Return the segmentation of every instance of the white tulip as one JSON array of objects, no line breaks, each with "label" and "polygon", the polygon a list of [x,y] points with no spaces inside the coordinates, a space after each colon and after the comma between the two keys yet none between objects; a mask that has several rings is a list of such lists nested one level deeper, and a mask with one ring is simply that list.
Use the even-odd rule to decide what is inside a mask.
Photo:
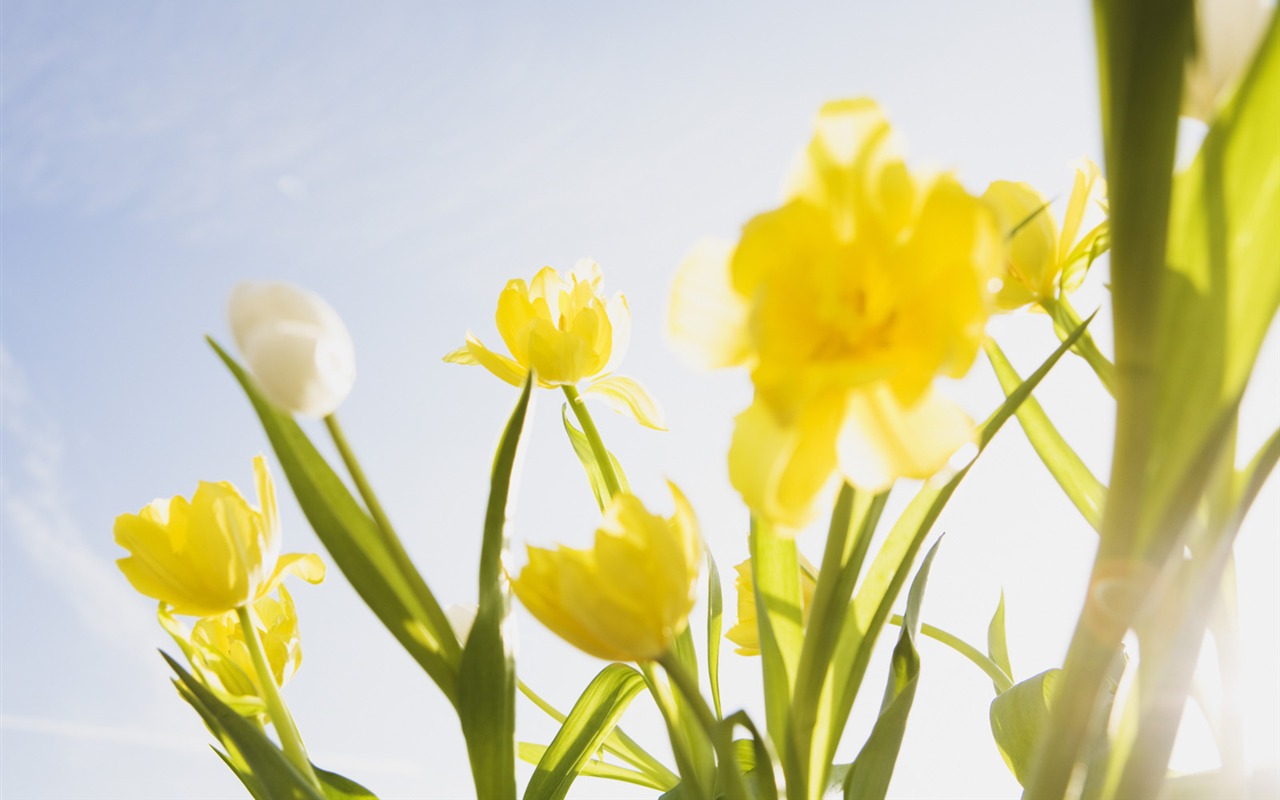
[{"label": "white tulip", "polygon": [[345,324],[335,310],[316,294],[291,284],[248,281],[237,284],[232,290],[229,302],[229,321],[236,345],[267,398],[284,410],[319,419],[332,413],[350,393],[355,379],[354,345]]},{"label": "white tulip", "polygon": [[1250,64],[1275,7],[1274,3],[1263,0],[1196,0],[1196,51],[1186,68],[1182,114],[1209,123],[1243,71]]}]

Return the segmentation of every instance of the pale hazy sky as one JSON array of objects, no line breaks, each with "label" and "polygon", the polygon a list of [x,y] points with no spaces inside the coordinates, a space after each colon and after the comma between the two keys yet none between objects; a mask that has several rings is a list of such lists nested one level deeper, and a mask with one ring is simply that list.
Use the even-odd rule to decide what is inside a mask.
[{"label": "pale hazy sky", "polygon": [[[746,553],[745,515],[728,485],[724,459],[732,417],[750,398],[743,375],[693,373],[674,356],[661,335],[666,294],[679,259],[700,236],[732,237],[745,220],[777,203],[782,178],[823,100],[867,93],[882,102],[916,162],[952,169],[976,192],[994,179],[1028,180],[1052,196],[1069,189],[1071,160],[1100,154],[1088,3],[995,2],[700,4],[501,3],[452,9],[440,4],[75,3],[2,1],[0,35],[3,478],[0,794],[7,798],[222,798],[244,794],[212,752],[199,718],[175,695],[155,647],[175,650],[154,620],[154,603],[134,594],[114,565],[111,520],[159,496],[190,493],[201,478],[251,486],[250,457],[268,447],[246,401],[201,339],[206,332],[229,342],[223,311],[228,288],[243,278],[294,280],[324,294],[344,316],[356,341],[360,378],[340,416],[409,549],[442,602],[471,602],[491,453],[516,392],[482,371],[440,363],[469,328],[492,340],[496,295],[507,279],[596,257],[609,287],[627,292],[636,326],[622,371],[643,381],[666,407],[670,433],[646,431],[599,408],[595,416],[641,497],[664,509],[668,475],[689,494],[726,577]],[[1021,679],[1059,663],[1080,604],[1094,539],[1011,424],[983,458],[934,530],[949,533],[933,569],[923,618],[980,644],[1002,586],[1007,596],[1013,666]],[[306,661],[286,694],[315,760],[389,797],[460,797],[472,791],[459,729],[446,702],[334,571],[322,587],[295,587]],[[988,731],[989,680],[949,651],[925,641],[922,683],[891,792],[898,797],[1017,796]],[[1250,763],[1275,763],[1280,747],[1279,497],[1274,476],[1241,536]],[[559,395],[540,395],[513,528],[517,543],[586,542],[596,508],[559,425]],[[1106,476],[1112,424],[1107,399],[1081,364],[1069,357],[1046,384],[1041,401],[1098,475]],[[566,710],[601,665],[558,641],[520,610],[520,668],[525,679]],[[1279,422],[1280,362],[1274,331],[1241,425],[1246,454]],[[1043,316],[1000,319],[991,329],[1025,373],[1055,345]],[[760,714],[757,663],[724,650],[725,704]],[[874,663],[842,752],[856,754],[878,705],[885,667]],[[957,394],[982,418],[1000,398],[990,371],[980,363]],[[623,725],[656,751],[666,750],[655,710],[641,697]],[[287,551],[321,549],[286,491],[281,492]],[[1214,765],[1195,711],[1176,763],[1189,769]],[[520,705],[520,738],[546,742],[554,730],[539,711]],[[573,796],[646,796],[635,788],[583,779]],[[1078,298],[1085,311],[1106,299],[1099,273]],[[808,532],[800,547],[816,561],[820,536]]]}]

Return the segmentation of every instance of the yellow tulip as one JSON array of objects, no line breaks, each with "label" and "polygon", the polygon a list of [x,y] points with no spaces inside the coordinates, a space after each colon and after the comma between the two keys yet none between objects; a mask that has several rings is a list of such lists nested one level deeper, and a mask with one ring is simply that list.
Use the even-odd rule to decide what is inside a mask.
[{"label": "yellow tulip", "polygon": [[180,495],[169,500],[155,500],[136,514],[120,514],[114,524],[114,540],[131,554],[116,561],[130,583],[141,593],[171,606],[175,613],[203,617],[218,616],[247,605],[269,593],[289,572],[314,584],[324,580],[325,566],[316,554],[289,554],[279,557],[280,535],[274,487],[265,459],[258,455],[253,462],[261,510],[253,508],[229,482],[201,482],[190,501]]},{"label": "yellow tulip", "polygon": [[[735,586],[737,594],[738,619],[736,624],[727,631],[725,637],[737,645],[735,653],[745,656],[756,656],[760,654],[758,621],[751,558],[735,566],[736,573]],[[799,558],[801,571],[802,609],[803,623],[807,625],[815,591],[818,569],[802,555]]]},{"label": "yellow tulip", "polygon": [[606,509],[591,550],[528,548],[529,562],[512,582],[513,592],[536,618],[564,640],[593,656],[614,661],[653,661],[669,651],[676,637],[685,629],[696,598],[696,585],[703,553],[693,510],[682,493],[671,484],[676,513],[669,520],[648,512],[637,498],[624,492],[615,496]]},{"label": "yellow tulip", "polygon": [[[238,616],[235,612],[198,620],[190,631],[174,615],[172,608],[162,603],[159,612],[160,622],[183,651],[197,676],[226,703],[241,712],[256,715],[266,713],[266,705],[262,698],[262,690]],[[302,655],[295,605],[282,583],[278,588],[279,597],[263,596],[252,605],[252,614],[266,658],[277,686],[282,686],[290,680],[301,664]]]},{"label": "yellow tulip", "polygon": [[1073,291],[1083,279],[1094,249],[1107,232],[1106,221],[1095,226],[1077,240],[1090,197],[1096,191],[1099,196],[1105,195],[1105,183],[1096,164],[1085,158],[1077,169],[1061,232],[1048,209],[1049,202],[1029,184],[997,180],[989,186],[982,198],[995,213],[1001,229],[1009,238],[1006,256],[1006,266],[996,301],[1001,310],[1013,310],[1031,304],[1053,301],[1060,293]]},{"label": "yellow tulip", "polygon": [[673,290],[668,332],[707,366],[742,366],[751,370],[755,402],[737,418],[730,454],[730,479],[751,509],[788,528],[805,524],[837,473],[866,490],[884,488],[897,477],[926,478],[974,436],[971,419],[931,390],[937,376],[963,377],[976,357],[992,305],[989,286],[1000,273],[1003,246],[992,212],[949,174],[911,173],[902,159],[887,120],[873,100],[859,99],[832,102],[821,108],[816,130],[781,207],[749,220],[735,246],[701,242],[682,265]]},{"label": "yellow tulip", "polygon": [[507,356],[489,349],[469,331],[464,346],[445,355],[445,362],[482,366],[501,379],[518,387],[523,385],[530,370],[535,371],[539,386],[551,388],[589,382],[584,391],[599,397],[617,411],[633,417],[644,426],[663,429],[662,413],[654,400],[636,380],[611,373],[625,351],[630,331],[630,312],[625,298],[620,292],[606,299],[600,269],[597,263],[585,260],[566,276],[551,267],[542,268],[529,283],[520,278],[509,281],[499,297],[496,320],[498,330],[511,355]]}]

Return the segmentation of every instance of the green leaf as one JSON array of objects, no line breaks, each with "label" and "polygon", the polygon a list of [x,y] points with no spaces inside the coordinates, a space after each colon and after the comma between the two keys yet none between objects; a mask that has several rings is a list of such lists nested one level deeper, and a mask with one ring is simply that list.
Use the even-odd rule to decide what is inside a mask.
[{"label": "green leaf", "polygon": [[749,541],[757,612],[766,712],[766,728],[774,742],[786,742],[787,717],[803,639],[803,618],[800,570],[794,538],[779,533],[766,521],[753,515]]},{"label": "green leaf", "polygon": [[462,654],[458,690],[458,713],[467,746],[478,797],[515,799],[516,793],[515,695],[516,683],[514,659],[508,632],[510,596],[502,565],[508,546],[506,524],[513,502],[512,475],[519,452],[519,445],[529,412],[535,378],[531,370],[500,440],[492,468],[489,496],[484,525],[479,572],[479,600],[477,614]]},{"label": "green leaf", "polygon": [[719,661],[722,634],[723,594],[721,580],[717,565],[709,546],[705,546],[708,574],[707,665],[710,689],[717,718],[723,718],[719,680]]},{"label": "green leaf", "polygon": [[1276,144],[1276,131],[1280,129],[1280,18],[1274,17],[1256,59],[1233,98],[1214,121],[1192,166],[1175,180],[1167,249],[1168,267],[1162,274],[1156,350],[1152,445],[1143,462],[1151,466],[1153,494],[1143,532],[1148,539],[1168,536],[1159,524],[1158,512],[1187,485],[1186,475],[1215,434],[1214,426],[1221,413],[1240,400],[1263,341],[1280,306],[1280,200],[1280,149]]},{"label": "green leaf", "polygon": [[996,744],[1005,762],[1020,784],[1026,785],[1041,735],[1047,725],[1062,671],[1055,668],[1041,673],[1015,685],[995,698],[990,705],[990,724]]},{"label": "green leaf", "polygon": [[[630,783],[661,791],[669,788],[646,774],[635,770],[605,762],[597,758],[589,758],[583,766],[579,774],[584,777],[593,777]],[[517,747],[518,757],[527,763],[537,765],[542,759],[548,749],[547,746],[524,742],[519,742]]]},{"label": "green leaf", "polygon": [[[600,468],[589,441],[582,431],[575,427],[570,418],[568,404],[563,404],[562,409],[562,420],[570,442],[585,471],[593,493],[601,510],[604,510],[610,498],[610,494],[606,480]],[[610,462],[617,477],[622,492],[630,493],[630,487],[622,467],[611,451],[606,451]]]},{"label": "green leaf", "polygon": [[261,394],[251,376],[210,337],[208,341],[242,387],[257,414],[306,518],[338,567],[376,616],[436,683],[451,703],[457,704],[457,666],[462,651],[434,597],[416,569],[402,567],[388,549],[375,522],[359,504],[292,417],[280,411]]},{"label": "green leaf", "polygon": [[[864,676],[876,639],[890,615],[892,604],[905,581],[919,549],[946,503],[977,460],[976,458],[944,482],[939,477],[925,483],[893,526],[855,596],[841,632],[832,664],[832,675],[840,677],[844,685],[838,684],[824,739],[828,744],[826,758],[831,761]],[[1005,401],[978,429],[978,455],[983,452],[993,437],[1085,330],[1091,317],[1067,338]]]},{"label": "green leaf", "polygon": [[[276,800],[324,800],[260,728],[241,716],[220,700],[173,659],[161,650],[162,656],[178,676],[174,682],[183,698],[199,713],[211,731],[220,738],[229,751],[233,749],[244,766],[243,771],[252,775],[262,796]],[[237,775],[242,775],[242,769],[235,769]],[[232,760],[224,758],[230,765]]]},{"label": "green leaf", "polygon": [[[999,602],[996,610],[988,626],[987,643],[988,656],[1010,679],[1014,678],[1007,646],[1005,619],[1005,597],[1001,590]],[[998,694],[1006,689],[996,684],[995,690]]]},{"label": "green leaf", "polygon": [[[786,744],[792,759],[808,772],[802,777],[806,786],[831,782],[823,777],[831,768],[826,756],[830,743],[825,739],[830,729],[818,723],[822,698],[831,688],[827,681],[828,670],[849,606],[849,602],[876,527],[888,497],[888,491],[875,494],[858,491],[846,482],[841,488],[831,516],[822,563],[816,579],[811,608],[801,653],[788,724],[790,731]],[[792,775],[792,783],[802,779]]]},{"label": "green leaf", "polygon": [[645,686],[644,677],[634,669],[622,664],[611,664],[601,671],[581,695],[537,765],[523,795],[526,800],[559,800],[565,797],[575,778],[581,773],[593,754],[599,749],[631,701]]},{"label": "green leaf", "polygon": [[[1016,415],[1028,439],[1045,465],[1068,497],[1095,531],[1101,530],[1102,510],[1106,495],[1106,489],[1061,436],[1034,397],[1030,397],[1018,408]],[[985,345],[987,355],[999,381],[1006,394],[1015,390],[1021,383],[1020,377],[999,346],[991,339]]]},{"label": "green leaf", "polygon": [[915,641],[920,629],[920,610],[931,565],[941,542],[940,538],[926,555],[909,590],[902,630],[892,656],[890,673],[879,716],[868,739],[859,753],[845,779],[843,796],[848,800],[881,800],[885,797],[900,749],[919,678],[920,660]]},{"label": "green leaf", "polygon": [[376,800],[376,796],[369,790],[344,776],[317,768],[312,765],[323,787],[326,800]]},{"label": "green leaf", "polygon": [[743,770],[747,781],[747,785],[757,800],[778,800],[777,788],[779,781],[775,766],[776,761],[771,753],[768,741],[760,732],[745,711],[738,711],[721,721],[720,726],[731,734],[734,727],[742,727],[752,735],[748,743],[741,740],[733,742],[738,749],[737,758],[739,768]]}]

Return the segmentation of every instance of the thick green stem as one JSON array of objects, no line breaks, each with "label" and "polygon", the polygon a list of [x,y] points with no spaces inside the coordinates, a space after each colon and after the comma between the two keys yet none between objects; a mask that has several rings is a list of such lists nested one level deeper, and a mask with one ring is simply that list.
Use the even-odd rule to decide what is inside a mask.
[{"label": "thick green stem", "polygon": [[693,677],[688,674],[675,656],[670,652],[657,659],[686,700],[697,721],[702,727],[716,751],[721,779],[721,787],[727,800],[746,800],[750,797],[735,758],[731,734],[731,729],[718,723],[702,695]]},{"label": "thick green stem", "polygon": [[599,432],[580,394],[575,386],[565,383],[562,388],[590,446],[600,470],[611,499],[620,492],[620,482]]},{"label": "thick green stem", "polygon": [[271,721],[281,742],[282,748],[286,756],[312,786],[323,794],[323,790],[313,769],[295,723],[280,693],[273,673],[268,662],[257,630],[248,607],[243,606],[236,609],[244,640],[249,651],[258,680],[259,687]]},{"label": "thick green stem", "polygon": [[364,473],[335,415],[331,414],[323,418],[336,447],[372,517],[386,551],[412,588],[415,596],[441,640],[443,646],[455,659],[461,656],[461,648],[454,636],[450,635],[452,628],[442,608],[423,580],[409,557]]}]

